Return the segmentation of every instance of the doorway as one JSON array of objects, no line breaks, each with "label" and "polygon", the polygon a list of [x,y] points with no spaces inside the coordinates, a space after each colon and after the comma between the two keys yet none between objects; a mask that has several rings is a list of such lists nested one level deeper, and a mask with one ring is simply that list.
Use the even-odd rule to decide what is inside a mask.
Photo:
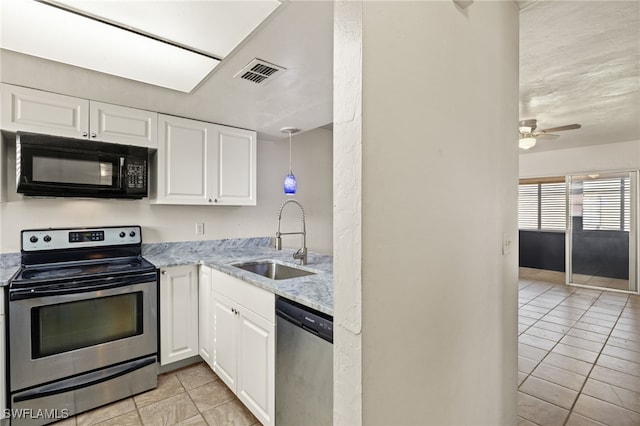
[{"label": "doorway", "polygon": [[631,292],[637,292],[636,230],[636,215],[637,171],[609,173],[596,173],[585,175],[568,176],[568,203],[569,207],[567,227],[566,245],[567,283],[575,285]]}]

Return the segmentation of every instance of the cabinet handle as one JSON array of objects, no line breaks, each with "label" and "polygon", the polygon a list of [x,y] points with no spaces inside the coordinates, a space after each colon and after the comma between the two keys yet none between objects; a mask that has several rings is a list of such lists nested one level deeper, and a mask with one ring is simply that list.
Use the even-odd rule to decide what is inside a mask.
[{"label": "cabinet handle", "polygon": [[94,138],[96,138],[96,133],[91,133],[91,137]]},{"label": "cabinet handle", "polygon": [[165,270],[161,271],[162,276],[163,275],[166,275],[168,273],[166,272],[168,271]]},{"label": "cabinet handle", "polygon": [[88,135],[88,133],[87,132],[83,132],[82,135],[83,137],[87,137]]},{"label": "cabinet handle", "polygon": [[214,202],[216,203],[219,201],[216,199],[214,199]]},{"label": "cabinet handle", "polygon": [[208,199],[208,202],[211,203],[212,201],[212,199]]}]

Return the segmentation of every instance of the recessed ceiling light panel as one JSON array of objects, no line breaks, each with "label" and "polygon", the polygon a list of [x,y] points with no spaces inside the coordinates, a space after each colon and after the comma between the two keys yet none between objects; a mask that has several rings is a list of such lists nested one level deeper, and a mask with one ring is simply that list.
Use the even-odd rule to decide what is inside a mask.
[{"label": "recessed ceiling light panel", "polygon": [[139,81],[188,93],[203,80],[220,61],[216,59],[144,36],[127,30],[49,5],[30,0],[2,0],[0,46],[5,49]]}]

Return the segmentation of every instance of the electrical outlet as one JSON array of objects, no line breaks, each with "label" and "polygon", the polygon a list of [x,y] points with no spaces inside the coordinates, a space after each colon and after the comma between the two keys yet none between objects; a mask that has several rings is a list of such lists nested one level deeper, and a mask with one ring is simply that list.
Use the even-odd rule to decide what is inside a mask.
[{"label": "electrical outlet", "polygon": [[195,231],[196,235],[204,235],[205,232],[204,227],[204,223],[200,222],[199,222],[195,224]]}]

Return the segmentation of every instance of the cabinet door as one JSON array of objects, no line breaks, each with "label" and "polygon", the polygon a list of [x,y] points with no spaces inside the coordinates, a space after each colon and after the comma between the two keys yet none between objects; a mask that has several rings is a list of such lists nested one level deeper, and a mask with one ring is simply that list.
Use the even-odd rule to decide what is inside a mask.
[{"label": "cabinet door", "polygon": [[160,352],[161,366],[183,359],[198,355],[198,284],[197,265],[163,268],[160,277]]},{"label": "cabinet door", "polygon": [[144,147],[157,148],[157,140],[158,114],[153,112],[115,105],[94,101],[90,101],[90,135],[91,139],[107,142],[140,146]]},{"label": "cabinet door", "polygon": [[[6,384],[5,355],[6,346],[5,323],[4,300],[4,292],[0,290],[0,419],[4,419],[4,410],[7,406],[6,395]],[[0,424],[9,424],[9,420],[0,420]]]},{"label": "cabinet door", "polygon": [[275,401],[275,325],[260,316],[245,308],[239,307],[238,364],[237,396],[252,412],[263,425],[274,425]]},{"label": "cabinet door", "polygon": [[193,120],[163,115],[159,116],[157,163],[157,186],[156,199],[151,201],[161,204],[199,204],[203,205],[212,203],[211,197],[210,178],[208,170],[209,164],[213,154],[211,149],[209,124]]},{"label": "cabinet door", "polygon": [[256,205],[256,132],[222,126],[216,126],[217,140],[217,170],[215,175],[217,195],[215,196],[217,204],[228,205]]},{"label": "cabinet door", "polygon": [[237,331],[238,323],[236,315],[236,310],[234,302],[214,291],[212,300],[213,322],[213,370],[227,385],[235,394],[236,391],[237,367]]},{"label": "cabinet door", "polygon": [[84,138],[88,137],[89,115],[89,104],[88,100],[5,84],[1,84],[0,125],[3,131],[23,131],[56,135],[69,137]]},{"label": "cabinet door", "polygon": [[211,269],[205,266],[201,266],[199,278],[199,294],[198,298],[199,304],[199,320],[198,324],[199,334],[199,354],[208,365],[213,367],[212,350],[212,342],[213,334],[211,304],[212,295],[211,282]]}]

